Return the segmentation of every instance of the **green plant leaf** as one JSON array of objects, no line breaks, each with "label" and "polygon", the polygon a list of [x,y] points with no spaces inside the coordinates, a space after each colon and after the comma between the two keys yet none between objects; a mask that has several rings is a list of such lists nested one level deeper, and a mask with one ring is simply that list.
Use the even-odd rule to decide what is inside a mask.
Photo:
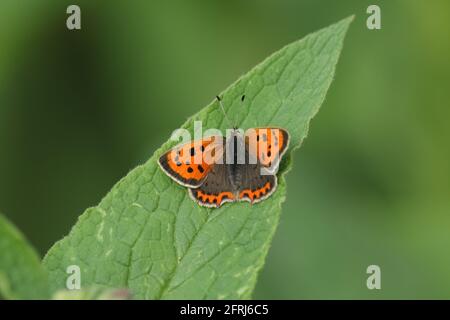
[{"label": "green plant leaf", "polygon": [[0,297],[8,299],[43,299],[49,297],[48,283],[46,273],[40,262],[38,255],[22,235],[4,216],[0,214]]},{"label": "green plant leaf", "polygon": [[[286,191],[284,175],[289,168],[289,154],[283,162],[279,174],[279,187],[275,194],[266,200],[253,206],[248,203],[227,204],[218,209],[201,208],[190,199],[185,188],[175,183],[158,168],[157,160],[161,154],[175,145],[175,141],[168,141],[145,164],[134,169],[111,190],[98,206],[87,210],[80,218],[67,237],[56,243],[45,256],[44,263],[49,272],[51,287],[55,290],[63,287],[66,277],[65,268],[73,263],[81,266],[81,285],[103,285],[130,289],[134,297],[145,299],[187,298],[194,299],[234,299],[249,298],[255,285],[258,273],[262,267],[278,222]],[[241,128],[272,125],[285,128],[291,133],[291,144],[289,152],[298,147],[307,134],[309,122],[321,105],[332,80],[345,35],[352,16],[306,37],[283,48],[269,57],[233,84],[221,94],[228,114],[236,118]],[[227,124],[216,102],[211,104],[189,119],[183,126],[192,133],[194,120],[203,121],[203,128],[218,128],[225,131]],[[240,98],[244,93],[247,97],[243,106]]]}]

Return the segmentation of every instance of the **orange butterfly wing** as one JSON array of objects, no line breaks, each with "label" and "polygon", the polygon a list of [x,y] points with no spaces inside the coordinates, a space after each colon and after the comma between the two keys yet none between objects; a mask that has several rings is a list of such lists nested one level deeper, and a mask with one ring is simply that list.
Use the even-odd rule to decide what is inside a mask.
[{"label": "orange butterfly wing", "polygon": [[194,141],[181,145],[175,147],[164,154],[159,158],[159,164],[162,169],[167,175],[180,184],[187,187],[199,187],[204,181],[215,162],[215,159],[219,158],[223,152],[223,137],[219,136],[212,136],[201,140]]},{"label": "orange butterfly wing", "polygon": [[246,141],[251,154],[257,157],[258,161],[262,166],[272,168],[277,168],[281,158],[288,148],[289,142],[289,134],[285,129],[279,128],[251,128],[246,131]]}]

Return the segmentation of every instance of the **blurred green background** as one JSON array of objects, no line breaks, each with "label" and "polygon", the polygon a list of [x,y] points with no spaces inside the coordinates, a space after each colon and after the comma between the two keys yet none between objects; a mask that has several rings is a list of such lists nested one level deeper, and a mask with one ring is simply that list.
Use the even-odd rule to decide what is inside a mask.
[{"label": "blurred green background", "polygon": [[[284,45],[352,14],[357,14],[347,37],[334,82],[302,148],[296,152],[294,169],[288,176],[288,194],[278,230],[256,289],[255,298],[295,299],[312,298],[450,298],[450,108],[450,1],[348,1],[270,1],[266,0],[228,1],[23,1],[3,0],[0,4],[0,209],[20,228],[43,255],[54,242],[66,234],[84,209],[97,204],[113,185],[130,170],[147,159],[186,118],[210,102],[215,95],[264,58]],[[82,11],[82,31],[70,31],[65,27],[66,9],[69,4],[79,4]],[[368,4],[379,4],[382,15],[382,30],[371,31],[365,27]],[[366,267],[372,264],[380,265],[382,274],[382,290],[366,289]]]}]

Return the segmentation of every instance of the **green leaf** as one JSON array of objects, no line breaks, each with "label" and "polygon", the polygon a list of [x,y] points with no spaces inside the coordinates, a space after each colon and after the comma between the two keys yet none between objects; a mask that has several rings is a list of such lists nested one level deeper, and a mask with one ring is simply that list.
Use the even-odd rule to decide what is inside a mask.
[{"label": "green leaf", "polygon": [[[190,199],[185,188],[175,183],[158,168],[157,160],[161,154],[177,144],[169,140],[145,164],[134,169],[111,190],[98,206],[87,210],[80,218],[67,237],[56,243],[43,260],[49,272],[51,287],[55,290],[63,287],[67,275],[65,271],[68,265],[77,264],[82,269],[81,286],[94,285],[129,288],[134,297],[145,299],[189,298],[194,299],[238,299],[250,297],[266,256],[280,216],[281,205],[287,195],[284,175],[289,168],[290,156],[283,161],[279,175],[279,187],[275,194],[266,200],[253,206],[248,203],[227,204],[218,209],[201,208]],[[221,94],[228,114],[237,119],[241,128],[271,125],[285,128],[291,133],[291,144],[289,152],[298,147],[307,134],[309,122],[318,110],[332,81],[345,34],[351,21],[350,17],[306,37],[283,48],[258,65],[232,85]],[[198,120],[203,121],[203,128],[218,128],[225,131],[227,124],[216,102],[212,103],[189,119],[183,126],[193,134],[193,121]],[[239,99],[245,92],[246,98],[244,105]]]},{"label": "green leaf", "polygon": [[37,254],[18,230],[2,215],[0,215],[0,296],[7,299],[43,299],[49,297],[47,278],[45,271],[41,265],[40,260]]}]

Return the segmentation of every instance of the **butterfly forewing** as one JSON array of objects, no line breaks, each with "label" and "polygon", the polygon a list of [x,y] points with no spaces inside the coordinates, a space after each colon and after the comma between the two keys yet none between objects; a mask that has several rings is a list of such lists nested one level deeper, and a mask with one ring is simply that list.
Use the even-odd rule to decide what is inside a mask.
[{"label": "butterfly forewing", "polygon": [[161,156],[158,163],[165,173],[177,182],[184,186],[191,187],[198,187],[203,183],[211,169],[222,155],[223,149],[224,138],[220,136],[215,136],[195,141],[180,145],[170,150]]},{"label": "butterfly forewing", "polygon": [[275,172],[278,167],[281,157],[286,151],[289,144],[289,135],[286,130],[279,128],[270,128],[251,128],[246,131],[246,142],[249,153],[249,163],[256,163],[254,159],[264,167],[270,168],[269,172]]}]

